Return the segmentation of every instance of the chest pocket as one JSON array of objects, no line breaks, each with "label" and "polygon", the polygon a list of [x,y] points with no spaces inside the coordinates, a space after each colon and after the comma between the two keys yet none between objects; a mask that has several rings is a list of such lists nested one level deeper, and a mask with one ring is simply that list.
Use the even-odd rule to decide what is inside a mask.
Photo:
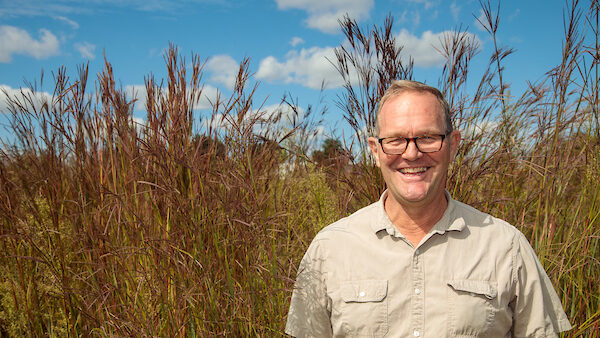
[{"label": "chest pocket", "polygon": [[487,281],[469,280],[451,280],[447,282],[449,287],[448,292],[448,301],[449,309],[448,316],[450,327],[450,335],[456,337],[456,336],[479,337],[485,336],[494,320],[497,306],[497,287],[495,283]]},{"label": "chest pocket", "polygon": [[348,336],[382,336],[386,334],[388,330],[388,319],[387,280],[359,280],[342,282],[341,287],[341,297],[343,301],[340,311],[341,313],[342,329]]}]

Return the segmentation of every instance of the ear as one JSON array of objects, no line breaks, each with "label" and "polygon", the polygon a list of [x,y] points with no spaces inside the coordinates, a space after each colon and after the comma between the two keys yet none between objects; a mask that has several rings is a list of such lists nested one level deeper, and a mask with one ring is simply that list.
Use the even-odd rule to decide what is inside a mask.
[{"label": "ear", "polygon": [[456,156],[461,139],[461,134],[459,130],[454,130],[449,136],[450,140],[450,144],[451,158],[452,160]]},{"label": "ear", "polygon": [[377,139],[373,137],[369,137],[368,141],[371,152],[375,160],[377,167],[380,167],[379,152],[379,146],[378,141]]}]

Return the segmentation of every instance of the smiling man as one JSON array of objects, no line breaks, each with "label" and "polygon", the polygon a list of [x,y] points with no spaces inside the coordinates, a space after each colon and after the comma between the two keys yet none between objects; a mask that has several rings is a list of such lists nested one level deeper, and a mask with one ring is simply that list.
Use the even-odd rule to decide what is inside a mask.
[{"label": "smiling man", "polygon": [[571,328],[555,290],[527,240],[518,230],[509,224],[452,199],[445,189],[448,167],[456,154],[461,137],[459,130],[453,130],[449,106],[438,89],[413,81],[395,81],[380,100],[377,114],[376,137],[369,137],[369,146],[386,182],[387,189],[378,201],[323,229],[314,239],[301,262],[287,318],[286,333],[299,337],[362,336],[415,337],[552,337]]}]

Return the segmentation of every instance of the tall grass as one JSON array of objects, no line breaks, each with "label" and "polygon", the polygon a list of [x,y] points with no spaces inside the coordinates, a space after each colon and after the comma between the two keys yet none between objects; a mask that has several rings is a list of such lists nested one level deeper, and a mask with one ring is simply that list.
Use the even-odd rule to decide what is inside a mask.
[{"label": "tall grass", "polygon": [[[474,92],[467,91],[467,83],[474,80],[470,65],[473,57],[480,52],[475,39],[465,31],[459,29],[444,36],[440,51],[446,58],[439,83],[453,110],[455,126],[463,132],[464,139],[455,162],[449,173],[449,189],[456,198],[510,222],[527,235],[560,294],[568,316],[575,325],[569,336],[600,336],[600,282],[596,276],[600,268],[600,162],[599,81],[598,37],[600,2],[592,1],[586,6],[575,0],[565,10],[565,33],[561,63],[547,73],[546,78],[537,83],[529,83],[528,89],[518,96],[511,95],[509,83],[503,76],[504,62],[515,50],[498,45],[496,35],[500,28],[499,10],[494,11],[489,2],[481,2],[483,14],[480,23],[490,35],[494,50]],[[376,103],[391,80],[388,74],[407,79],[412,78],[412,62],[403,60],[400,56],[402,47],[387,38],[392,23],[389,17],[382,31],[375,27],[369,31],[361,30],[353,20],[347,18],[341,23],[351,48],[338,48],[338,69],[346,81],[345,93],[341,98],[341,106],[347,110],[346,118],[358,138],[364,139],[364,130],[372,131],[374,127]],[[354,191],[360,192],[370,200],[375,200],[385,188],[373,163],[366,160],[359,163],[360,170],[341,178]],[[366,154],[368,150],[364,141],[360,152]]]},{"label": "tall grass", "polygon": [[[51,102],[37,103],[33,94],[10,98],[16,144],[4,148],[0,173],[2,194],[2,285],[0,315],[2,332],[17,335],[26,332],[55,335],[156,335],[163,336],[197,334],[249,335],[278,332],[286,311],[286,298],[294,276],[293,263],[319,226],[334,219],[322,175],[299,165],[283,176],[278,166],[299,150],[280,148],[292,134],[305,132],[306,122],[291,116],[287,133],[281,133],[281,116],[252,110],[254,91],[247,89],[248,63],[241,64],[234,94],[226,99],[217,99],[211,117],[195,132],[193,112],[202,92],[200,59],[193,57],[191,71],[173,46],[165,57],[168,75],[164,88],[151,77],[147,77],[147,126],[136,126],[132,119],[133,102],[116,86],[111,65],[107,61],[104,71],[97,76],[95,96],[86,94],[87,67],[80,68],[79,77],[71,81],[61,68],[55,78],[56,88]],[[224,125],[218,133],[209,126]]]},{"label": "tall grass", "polygon": [[[363,145],[355,143],[353,162],[347,165],[315,166],[308,155],[318,112],[308,108],[304,114],[289,101],[289,114],[263,112],[246,60],[241,62],[233,94],[216,98],[209,113],[199,119],[196,110],[203,92],[202,61],[195,55],[186,61],[173,45],[165,55],[167,79],[146,78],[146,125],[137,125],[132,118],[135,102],[116,83],[108,60],[90,91],[87,66],[82,66],[73,80],[62,67],[53,77],[54,90],[51,101],[37,98],[38,84],[9,99],[12,139],[3,141],[0,158],[0,335],[69,336],[89,335],[108,336],[270,336],[282,334],[297,264],[313,236],[321,227],[378,198],[384,183]],[[496,47],[483,74],[475,74],[469,63],[479,51],[476,41],[461,28],[445,37],[440,51],[448,60],[440,76],[440,85],[453,107],[455,123],[466,137],[450,173],[449,191],[457,198],[519,226],[531,241],[563,301],[574,328],[567,336],[599,336],[600,326],[600,128],[598,113],[598,0],[588,4],[572,3],[567,9],[562,63],[518,96],[511,96],[509,82],[503,75],[503,62],[514,51],[496,44],[500,21],[488,2],[482,4],[487,29]],[[376,103],[393,78],[412,78],[412,62],[400,59],[401,41],[393,40],[391,16],[379,27],[364,29],[348,18],[340,22],[348,42],[337,50],[337,67],[346,84],[338,102],[358,141],[372,131]],[[479,75],[477,90],[469,92],[466,85]]]}]

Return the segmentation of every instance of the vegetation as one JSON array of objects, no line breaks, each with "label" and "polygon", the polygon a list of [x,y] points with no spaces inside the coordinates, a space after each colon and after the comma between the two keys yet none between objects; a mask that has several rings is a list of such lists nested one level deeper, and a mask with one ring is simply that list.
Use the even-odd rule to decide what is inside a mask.
[{"label": "vegetation", "polygon": [[312,152],[312,161],[319,166],[324,166],[329,167],[333,166],[343,168],[347,166],[352,157],[351,153],[345,150],[340,140],[332,138],[328,138],[324,140],[320,150],[316,150]]},{"label": "vegetation", "polygon": [[[337,67],[346,83],[338,104],[360,141],[340,152],[341,143],[331,139],[320,154],[344,154],[344,165],[322,165],[308,156],[316,123],[312,108],[300,115],[296,106],[290,103],[291,114],[269,114],[257,108],[246,59],[241,63],[233,95],[213,101],[212,113],[200,121],[194,110],[202,92],[202,62],[193,54],[191,69],[173,46],[165,56],[168,76],[164,82],[146,77],[146,125],[137,125],[132,121],[133,102],[116,86],[111,65],[107,60],[90,95],[87,67],[82,66],[73,80],[61,68],[53,78],[55,89],[51,100],[45,101],[28,92],[9,98],[14,143],[4,139],[0,155],[0,336],[214,336],[270,336],[282,334],[297,265],[313,236],[325,225],[377,199],[385,186],[367,151],[363,133],[372,131],[376,102],[392,79],[412,77],[412,63],[400,59],[401,42],[393,40],[391,16],[383,26],[365,30],[348,18],[341,22],[348,43],[337,49]],[[466,90],[466,83],[478,75],[470,71],[470,61],[478,51],[477,43],[463,30],[446,35],[441,51],[448,59],[439,81],[453,108],[455,124],[466,136],[450,174],[449,191],[458,199],[510,222],[526,233],[559,293],[574,329],[564,336],[599,337],[600,326],[600,162],[598,0],[583,5],[576,1],[566,9],[563,61],[547,73],[547,80],[532,84],[520,96],[512,96],[503,73],[503,61],[513,50],[497,46],[495,37],[500,21],[488,3],[481,4],[487,19],[483,22],[496,47],[474,93]]]}]

